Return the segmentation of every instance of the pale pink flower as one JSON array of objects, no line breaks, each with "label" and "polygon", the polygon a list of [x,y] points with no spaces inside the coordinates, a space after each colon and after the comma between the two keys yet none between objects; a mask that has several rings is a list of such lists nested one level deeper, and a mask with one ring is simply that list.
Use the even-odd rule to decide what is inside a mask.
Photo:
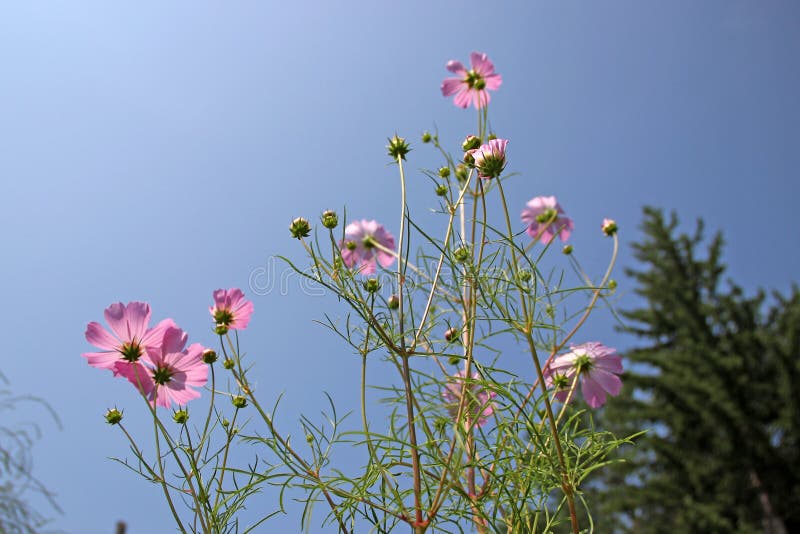
[{"label": "pale pink flower", "polygon": [[454,104],[465,109],[471,103],[479,109],[487,105],[490,101],[489,90],[497,90],[502,82],[502,77],[494,72],[494,66],[485,53],[472,52],[470,56],[471,69],[467,70],[461,62],[450,60],[445,68],[459,77],[445,79],[440,87],[444,97],[455,95]]},{"label": "pale pink flower", "polygon": [[573,220],[566,216],[564,211],[558,203],[555,196],[539,196],[530,200],[522,211],[521,216],[522,222],[528,225],[527,232],[534,240],[538,239],[545,244],[549,244],[558,234],[562,241],[566,241],[574,228]]},{"label": "pale pink flower", "polygon": [[190,400],[200,397],[200,392],[194,389],[206,385],[209,367],[204,363],[202,358],[205,348],[197,342],[184,349],[188,338],[187,334],[178,327],[169,327],[164,330],[162,342],[159,348],[149,350],[149,359],[153,366],[119,364],[119,373],[124,376],[146,396],[151,403],[167,408],[174,404],[185,406]]},{"label": "pale pink flower", "polygon": [[506,165],[506,147],[509,141],[505,139],[494,139],[476,149],[469,151],[474,161],[474,165],[477,170],[480,177],[489,179],[499,177]]},{"label": "pale pink flower", "polygon": [[618,395],[622,387],[622,382],[618,375],[623,372],[622,359],[613,348],[609,348],[597,342],[591,342],[571,347],[571,351],[554,358],[544,371],[548,387],[556,386],[558,390],[555,395],[556,399],[563,402],[567,399],[569,392],[576,377],[580,384],[582,393],[588,405],[593,408],[597,408],[603,405],[606,401],[607,394],[614,396]]},{"label": "pale pink flower", "polygon": [[82,354],[91,366],[114,371],[115,375],[119,374],[116,364],[123,363],[141,365],[140,359],[147,360],[148,350],[158,348],[161,344],[165,328],[175,325],[171,319],[166,319],[154,327],[149,329],[151,313],[149,304],[142,302],[131,302],[126,305],[120,302],[110,305],[104,312],[105,320],[110,327],[110,331],[96,322],[89,322],[84,336],[88,342],[103,350],[99,352],[89,352]]},{"label": "pale pink flower", "polygon": [[218,326],[233,329],[243,330],[247,327],[254,310],[254,306],[252,302],[245,299],[242,291],[236,287],[229,289],[218,289],[213,292],[214,306],[210,307],[209,310],[214,320]]},{"label": "pale pink flower", "polygon": [[[489,418],[494,412],[494,404],[492,400],[496,397],[496,393],[479,385],[480,376],[477,372],[473,372],[471,380],[467,382],[465,391],[466,395],[463,413],[469,426],[474,421],[477,426],[482,426],[486,424]],[[466,371],[462,370],[449,378],[442,395],[446,403],[447,408],[454,419],[458,414],[458,410],[466,375]]]},{"label": "pale pink flower", "polygon": [[376,260],[382,267],[387,268],[394,262],[395,258],[392,252],[395,246],[394,237],[380,224],[373,220],[362,220],[351,222],[345,229],[345,238],[340,244],[343,263],[350,269],[357,265],[361,273],[366,275],[373,274],[376,269]]}]

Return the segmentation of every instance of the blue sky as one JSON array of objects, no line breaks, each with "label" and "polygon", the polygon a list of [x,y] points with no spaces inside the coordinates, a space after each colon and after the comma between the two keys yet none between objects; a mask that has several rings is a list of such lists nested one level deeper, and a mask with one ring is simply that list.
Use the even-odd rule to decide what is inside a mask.
[{"label": "blue sky", "polygon": [[[2,255],[0,274],[9,307],[0,313],[7,332],[0,367],[16,391],[39,395],[54,406],[63,420],[63,431],[48,425],[45,414],[32,411],[18,415],[45,424],[43,438],[34,449],[36,473],[56,493],[64,512],[52,526],[77,534],[109,533],[118,518],[128,521],[131,534],[168,531],[168,512],[157,490],[106,459],[127,454],[121,435],[101,421],[107,406],[125,407],[134,432],[149,428],[131,387],[85,365],[83,330],[112,301],[149,300],[156,318],[173,317],[197,341],[211,343],[207,310],[213,288],[248,285],[249,276],[276,255],[303,256],[286,231],[291,218],[345,205],[352,218],[377,218],[397,232],[398,182],[382,147],[394,131],[415,142],[409,169],[438,167],[434,152],[416,142],[423,130],[436,128],[453,149],[474,127],[474,113],[456,108],[438,92],[447,59],[466,60],[472,49],[488,53],[505,80],[490,107],[494,129],[509,141],[509,168],[521,174],[509,182],[508,195],[520,209],[531,196],[555,194],[575,221],[574,245],[584,264],[597,273],[608,255],[608,242],[599,237],[599,222],[608,215],[620,222],[623,250],[619,267],[632,266],[629,250],[644,204],[677,210],[685,223],[702,216],[710,229],[725,231],[730,275],[751,292],[758,286],[787,291],[800,269],[796,212],[800,158],[800,7],[793,1],[561,2],[504,2],[490,8],[483,2],[57,2],[31,1],[0,5],[0,215]],[[355,358],[312,319],[344,311],[334,299],[307,295],[291,284],[287,294],[252,295],[257,311],[243,341],[258,363],[256,372],[261,389],[284,393],[285,423],[291,429],[297,413],[318,414],[326,390],[344,407],[356,401]],[[409,203],[423,221],[435,201],[429,181],[414,171],[409,180]],[[590,324],[587,334],[623,349],[635,341],[614,332],[607,313]],[[621,308],[634,300],[619,268]],[[296,516],[273,523],[285,532],[300,531]],[[253,506],[271,506],[269,493]]]}]

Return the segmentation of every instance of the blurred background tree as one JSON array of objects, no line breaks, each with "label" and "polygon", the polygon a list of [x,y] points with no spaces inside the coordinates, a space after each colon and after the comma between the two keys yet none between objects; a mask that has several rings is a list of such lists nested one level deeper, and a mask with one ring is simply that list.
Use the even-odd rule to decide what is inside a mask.
[{"label": "blurred background tree", "polygon": [[4,386],[0,391],[0,533],[10,534],[42,532],[42,527],[48,523],[48,518],[42,511],[42,506],[60,513],[60,509],[53,496],[41,482],[32,475],[32,446],[41,434],[39,425],[28,421],[29,411],[34,405],[46,410],[58,426],[60,425],[57,415],[46,403],[35,397],[27,395],[16,395],[4,387],[9,383],[0,372],[0,385]]},{"label": "blurred background tree", "polygon": [[[774,292],[769,299],[761,289],[753,297],[746,296],[738,285],[721,279],[726,267],[721,261],[723,238],[719,233],[706,242],[701,220],[692,234],[679,233],[676,214],[666,218],[660,209],[644,208],[643,240],[632,247],[641,268],[627,270],[642,300],[639,308],[623,312],[629,323],[629,330],[642,341],[641,347],[628,351],[622,396],[611,399],[600,417],[601,425],[619,435],[650,429],[635,445],[619,452],[624,461],[602,471],[589,490],[596,510],[595,523],[604,532],[668,533],[681,532],[782,534],[800,531],[800,295],[796,286],[785,296]],[[775,230],[764,225],[765,240]]]}]

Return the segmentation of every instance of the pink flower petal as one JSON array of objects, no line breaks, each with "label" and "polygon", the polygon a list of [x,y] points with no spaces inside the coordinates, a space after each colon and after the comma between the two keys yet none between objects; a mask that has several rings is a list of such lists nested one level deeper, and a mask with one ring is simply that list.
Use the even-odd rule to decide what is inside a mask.
[{"label": "pink flower petal", "polygon": [[112,351],[117,350],[121,345],[120,341],[110,334],[103,326],[96,322],[90,322],[87,326],[85,337],[89,343],[99,348]]},{"label": "pink flower petal", "polygon": [[447,70],[462,77],[462,78],[466,76],[467,72],[466,68],[464,66],[461,62],[454,60],[450,60],[446,65]]}]

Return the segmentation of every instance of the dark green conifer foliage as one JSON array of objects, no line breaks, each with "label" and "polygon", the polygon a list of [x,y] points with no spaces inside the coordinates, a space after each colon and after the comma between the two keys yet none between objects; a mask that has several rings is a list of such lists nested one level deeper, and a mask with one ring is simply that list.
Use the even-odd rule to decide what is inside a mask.
[{"label": "dark green conifer foliage", "polygon": [[643,241],[633,246],[640,268],[627,270],[641,299],[639,308],[623,312],[631,332],[641,340],[640,347],[627,353],[624,393],[610,401],[601,416],[603,426],[621,436],[642,429],[650,429],[635,445],[620,451],[626,461],[604,469],[590,490],[597,532],[673,533],[754,533],[782,534],[800,532],[800,293],[795,285],[788,297],[775,293],[768,299],[762,291],[748,298],[738,286],[722,279],[725,267],[721,262],[723,239],[719,233],[706,243],[701,220],[692,235],[677,232],[678,221],[674,213],[667,220],[659,209],[644,208]]}]

